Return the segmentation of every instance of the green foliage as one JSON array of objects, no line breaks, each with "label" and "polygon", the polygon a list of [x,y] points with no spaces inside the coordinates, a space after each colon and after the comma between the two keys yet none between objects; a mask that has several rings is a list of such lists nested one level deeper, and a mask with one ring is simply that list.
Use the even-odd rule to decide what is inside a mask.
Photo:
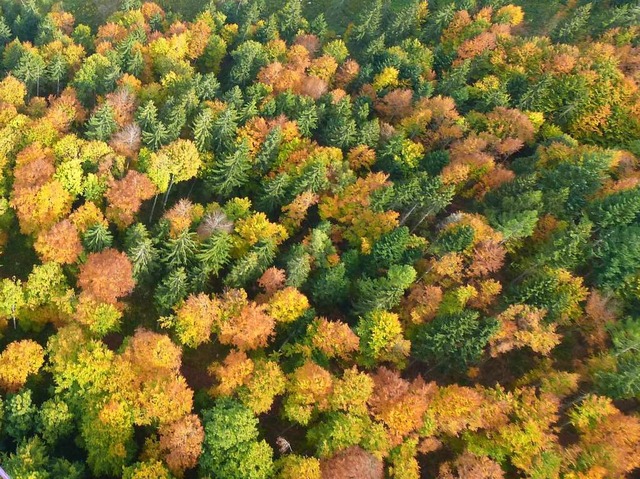
[{"label": "green foliage", "polygon": [[249,155],[248,144],[243,142],[232,152],[227,154],[215,163],[212,170],[205,180],[213,192],[225,198],[231,198],[233,193],[238,193],[240,188],[246,184],[249,180],[249,174],[251,170],[251,161]]},{"label": "green foliage", "polygon": [[155,265],[155,261],[159,254],[152,241],[144,225],[140,223],[136,223],[129,228],[125,236],[125,242],[126,252],[132,263],[134,276],[137,280],[142,278],[153,270]]},{"label": "green foliage", "polygon": [[593,373],[597,389],[602,393],[615,399],[628,399],[640,397],[640,322],[636,319],[629,319],[614,326],[612,332],[613,349],[606,355],[602,367],[596,369]]},{"label": "green foliage", "polygon": [[582,35],[588,22],[592,10],[593,4],[590,2],[578,7],[571,15],[568,19],[567,19],[553,31],[551,36],[553,40],[560,42],[569,42],[575,40],[580,35]]},{"label": "green foliage", "polygon": [[265,479],[271,476],[273,468],[272,450],[264,440],[258,441],[257,420],[251,411],[239,402],[231,399],[219,399],[212,408],[203,412],[205,433],[202,456],[199,461],[200,466],[205,473],[230,479]]},{"label": "green foliage", "polygon": [[87,123],[87,138],[94,140],[107,141],[117,129],[117,125],[114,118],[113,108],[107,103],[106,103],[96,110]]},{"label": "green foliage", "polygon": [[31,389],[26,389],[18,393],[7,397],[5,405],[3,432],[12,438],[18,441],[29,436],[35,427],[37,411],[37,407],[33,402]]},{"label": "green foliage", "polygon": [[[262,45],[254,40],[248,40],[230,53],[234,63],[229,71],[229,77],[231,82],[236,85],[243,86],[247,85],[255,76],[260,68],[266,64],[267,60],[266,54]],[[291,1],[295,4],[295,0]]]},{"label": "green foliage", "polygon": [[497,329],[497,321],[490,319],[480,319],[479,314],[474,311],[466,310],[456,314],[437,317],[434,321],[419,328],[413,341],[413,350],[415,355],[423,360],[432,362],[445,369],[461,371],[478,362],[491,336]]},{"label": "green foliage", "polygon": [[186,272],[184,268],[176,268],[178,269],[171,270],[159,284],[154,295],[154,300],[160,311],[168,311],[181,300],[185,298],[188,292],[188,284]]},{"label": "green foliage", "polygon": [[357,281],[355,286],[357,291],[353,305],[354,311],[361,314],[378,309],[388,310],[394,307],[398,304],[406,289],[415,281],[417,274],[413,267],[406,265],[402,266],[398,265],[393,265],[389,269],[385,277],[372,279],[368,278],[361,279]]},{"label": "green foliage", "polygon": [[604,287],[614,289],[630,280],[636,272],[639,264],[640,266],[640,245],[638,245],[638,239],[640,236],[640,227],[636,225],[626,227],[620,227],[614,228],[604,234],[601,242],[594,251],[595,256],[601,261],[601,266],[598,270],[597,277],[598,283]]},{"label": "green foliage", "polygon": [[82,241],[85,248],[89,253],[99,252],[106,248],[111,247],[113,240],[113,236],[109,230],[102,224],[98,223],[96,225],[89,227],[85,233],[83,234]]},{"label": "green foliage", "polygon": [[54,445],[59,442],[62,438],[67,438],[74,431],[74,417],[67,404],[61,400],[57,400],[52,398],[44,402],[40,407],[38,414],[37,428],[45,442],[49,444]]}]

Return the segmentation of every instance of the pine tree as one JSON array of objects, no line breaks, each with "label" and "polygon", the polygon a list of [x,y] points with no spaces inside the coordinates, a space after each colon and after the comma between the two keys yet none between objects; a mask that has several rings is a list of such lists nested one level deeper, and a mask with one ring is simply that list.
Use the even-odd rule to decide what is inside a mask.
[{"label": "pine tree", "polygon": [[194,140],[200,152],[204,152],[210,150],[212,147],[213,131],[214,120],[213,119],[213,115],[210,109],[203,109],[196,117],[193,123],[193,132]]},{"label": "pine tree", "polygon": [[220,231],[213,234],[199,245],[197,256],[198,261],[203,265],[203,270],[214,275],[218,275],[221,269],[229,263],[230,259],[230,253],[232,246],[232,241],[230,235],[224,231]]},{"label": "pine tree", "polygon": [[88,252],[98,252],[103,250],[103,249],[111,247],[113,240],[113,236],[109,230],[103,224],[99,223],[88,228],[83,235],[82,241],[85,248]]},{"label": "pine tree", "polygon": [[137,113],[137,120],[142,130],[142,139],[144,144],[155,150],[159,149],[164,144],[168,142],[169,136],[165,126],[158,118],[158,112],[154,103],[150,100],[145,104],[140,107]]},{"label": "pine tree", "polygon": [[302,0],[287,0],[279,13],[280,25],[280,30],[285,39],[289,41],[292,41],[300,29],[304,29],[308,24],[303,15],[302,8]]},{"label": "pine tree", "polygon": [[252,40],[247,40],[241,44],[238,48],[231,53],[233,64],[229,72],[229,77],[232,83],[236,85],[243,86],[247,85],[255,76],[260,68],[266,64],[266,55],[264,51],[264,47],[259,43]]},{"label": "pine tree", "polygon": [[238,114],[236,110],[232,105],[221,112],[213,123],[211,132],[213,141],[212,142],[216,153],[227,153],[232,151],[235,145]]},{"label": "pine tree", "polygon": [[356,281],[356,289],[357,293],[354,299],[353,304],[354,311],[358,314],[362,314],[376,310],[389,310],[398,305],[405,291],[417,277],[416,271],[410,266],[393,265],[388,271],[386,277],[373,279],[367,278]]},{"label": "pine tree", "polygon": [[98,108],[89,120],[87,124],[87,137],[93,140],[106,141],[117,131],[117,124],[114,117],[114,111],[111,105],[106,101],[102,106]]},{"label": "pine tree", "polygon": [[230,198],[240,188],[246,184],[249,180],[249,173],[251,169],[251,160],[249,154],[249,143],[245,140],[239,144],[236,150],[223,156],[220,160],[215,163],[212,170],[205,179],[206,183],[213,192],[226,198]]},{"label": "pine tree", "polygon": [[590,17],[593,4],[590,2],[578,7],[567,20],[551,32],[551,38],[555,41],[561,43],[568,43],[573,41],[583,32]]},{"label": "pine tree", "polygon": [[48,78],[56,83],[56,94],[60,94],[60,86],[61,82],[65,77],[67,73],[67,62],[63,54],[56,54],[51,60],[47,68],[46,74]]},{"label": "pine tree", "polygon": [[184,268],[178,268],[169,272],[159,284],[154,294],[154,300],[160,311],[167,312],[188,295],[188,284],[186,272]]},{"label": "pine tree", "polygon": [[233,264],[225,280],[226,284],[235,287],[245,287],[250,283],[255,282],[274,261],[277,251],[277,247],[273,241],[268,240],[256,244],[248,253]]},{"label": "pine tree", "polygon": [[28,88],[35,87],[36,96],[39,96],[40,90],[40,83],[46,72],[46,65],[44,60],[39,53],[32,51],[25,51],[21,57],[16,69],[15,72],[16,77],[24,81]]},{"label": "pine tree", "polygon": [[126,252],[132,263],[133,267],[133,274],[137,281],[146,276],[153,270],[156,265],[156,260],[159,254],[144,225],[140,223],[136,223],[127,230],[125,237],[125,242]]},{"label": "pine tree", "polygon": [[479,314],[474,311],[466,310],[460,313],[449,316],[438,316],[435,320],[420,327],[413,341],[413,350],[415,355],[421,359],[433,362],[446,369],[456,369],[463,370],[478,361],[482,355],[490,337],[497,328],[496,320],[479,319]]},{"label": "pine tree", "polygon": [[382,19],[382,0],[375,0],[367,5],[356,22],[351,38],[362,45],[375,38],[380,28]]}]

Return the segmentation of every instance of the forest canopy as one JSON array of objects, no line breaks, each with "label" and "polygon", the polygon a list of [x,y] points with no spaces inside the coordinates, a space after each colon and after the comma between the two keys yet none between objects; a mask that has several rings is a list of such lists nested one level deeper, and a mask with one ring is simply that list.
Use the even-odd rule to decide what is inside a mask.
[{"label": "forest canopy", "polygon": [[13,479],[384,479],[616,479],[636,477],[640,468],[640,5],[637,0],[365,0],[230,0],[194,1],[0,0],[0,466]]}]

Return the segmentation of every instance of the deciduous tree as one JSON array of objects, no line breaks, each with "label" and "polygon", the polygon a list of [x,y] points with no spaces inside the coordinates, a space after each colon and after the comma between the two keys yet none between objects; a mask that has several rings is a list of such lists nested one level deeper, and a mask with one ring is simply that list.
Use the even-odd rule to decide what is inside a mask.
[{"label": "deciduous tree", "polygon": [[82,288],[84,292],[97,300],[112,304],[116,303],[118,299],[130,293],[133,289],[135,285],[131,263],[126,255],[114,249],[107,249],[99,253],[93,253],[88,256],[86,263],[82,265],[78,278],[78,285]]}]

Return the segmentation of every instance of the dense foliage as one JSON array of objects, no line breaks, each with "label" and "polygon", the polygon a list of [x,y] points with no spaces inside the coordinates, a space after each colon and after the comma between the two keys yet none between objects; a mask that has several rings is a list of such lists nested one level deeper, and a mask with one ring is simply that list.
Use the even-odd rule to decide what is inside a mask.
[{"label": "dense foliage", "polygon": [[638,1],[392,0],[311,1],[222,0],[203,2],[0,0],[0,464],[13,479],[95,478],[361,479],[500,479],[619,479],[636,475],[640,466],[640,8]]}]

